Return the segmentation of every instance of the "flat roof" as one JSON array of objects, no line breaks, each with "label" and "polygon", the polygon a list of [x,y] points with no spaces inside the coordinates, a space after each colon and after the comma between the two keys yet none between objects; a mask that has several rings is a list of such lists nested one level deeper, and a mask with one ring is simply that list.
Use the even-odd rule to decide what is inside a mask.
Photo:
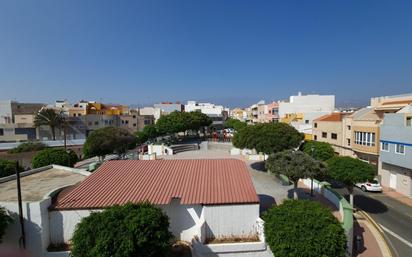
[{"label": "flat roof", "polygon": [[[21,185],[22,201],[33,202],[42,200],[47,194],[56,189],[64,187],[69,185],[78,183],[85,179],[87,173],[82,171],[65,167],[60,167],[55,165],[53,166],[48,166],[44,168],[29,171],[21,173]],[[17,185],[15,176],[10,176],[10,179],[2,178],[4,182],[0,182],[0,202],[12,202],[17,201]]]},{"label": "flat roof", "polygon": [[259,203],[259,201],[248,170],[244,162],[236,159],[202,159],[200,160],[121,160],[107,161],[81,183],[63,197],[59,197],[53,208],[58,209],[98,209],[116,205],[120,205],[130,202],[138,203],[139,202],[148,201],[154,204],[162,205],[170,203],[172,199],[179,198],[181,204],[236,204]]}]

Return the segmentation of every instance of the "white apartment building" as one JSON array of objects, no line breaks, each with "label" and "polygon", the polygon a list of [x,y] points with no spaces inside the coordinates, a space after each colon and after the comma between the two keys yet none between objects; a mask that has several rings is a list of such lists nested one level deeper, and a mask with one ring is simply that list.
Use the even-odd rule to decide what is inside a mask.
[{"label": "white apartment building", "polygon": [[188,101],[186,105],[185,106],[185,110],[186,112],[199,111],[207,115],[222,115],[224,111],[229,112],[229,109],[221,105],[217,105],[210,103],[199,103],[195,101]]}]

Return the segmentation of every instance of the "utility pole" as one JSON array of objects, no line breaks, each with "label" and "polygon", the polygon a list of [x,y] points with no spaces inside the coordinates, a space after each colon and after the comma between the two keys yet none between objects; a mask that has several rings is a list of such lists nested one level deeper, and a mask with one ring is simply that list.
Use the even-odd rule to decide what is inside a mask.
[{"label": "utility pole", "polygon": [[23,212],[22,203],[21,188],[20,181],[19,164],[17,160],[15,169],[16,173],[17,188],[18,200],[19,216],[19,220],[21,228],[21,236],[19,240],[19,244],[22,249],[26,249],[24,222]]},{"label": "utility pole", "polygon": [[[313,176],[311,179],[311,191],[310,194],[312,198],[313,196]],[[313,145],[311,148],[311,153],[313,159],[314,157],[315,148]]]}]

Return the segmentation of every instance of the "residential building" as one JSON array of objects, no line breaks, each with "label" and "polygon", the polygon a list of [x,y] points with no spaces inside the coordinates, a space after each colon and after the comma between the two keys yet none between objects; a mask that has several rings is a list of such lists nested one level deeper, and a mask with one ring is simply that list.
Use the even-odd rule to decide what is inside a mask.
[{"label": "residential building", "polygon": [[212,124],[213,126],[218,128],[222,128],[224,122],[227,118],[229,113],[229,109],[221,105],[217,105],[210,103],[199,103],[195,101],[188,101],[184,108],[185,112],[199,111],[207,115],[211,118],[213,122]]},{"label": "residential building", "polygon": [[235,108],[231,110],[230,109],[230,114],[229,116],[234,119],[240,120],[241,121],[246,122],[248,118],[248,112],[244,109],[239,108]]},{"label": "residential building", "polygon": [[305,133],[305,139],[309,140],[312,139],[312,134],[313,120],[325,115],[332,113],[335,109],[335,95],[303,95],[299,92],[298,96],[290,96],[289,101],[279,101],[279,118],[281,122],[287,123],[293,126],[300,132]]},{"label": "residential building", "polygon": [[268,104],[267,105],[267,111],[266,118],[266,122],[278,122],[279,120],[279,104],[276,102],[274,101]]},{"label": "residential building", "polygon": [[331,144],[337,154],[343,156],[350,156],[355,157],[354,153],[351,147],[351,133],[346,133],[347,126],[345,117],[351,115],[351,113],[337,112],[319,117],[313,121],[313,141],[325,142]]},{"label": "residential building", "polygon": [[250,119],[252,123],[258,123],[263,120],[265,120],[265,102],[264,100],[260,100],[259,102],[250,106],[251,115]]},{"label": "residential building", "polygon": [[134,114],[124,115],[120,115],[120,127],[125,129],[129,131],[131,133],[137,132],[138,130],[138,122],[137,113],[132,113]]},{"label": "residential building", "polygon": [[396,113],[389,113],[384,115],[383,121],[380,127],[380,149],[379,172],[382,185],[392,189],[406,196],[412,197],[412,105],[408,105]]},{"label": "residential building", "polygon": [[161,112],[161,114],[168,114],[174,111],[178,111],[180,112],[184,111],[184,105],[179,102],[174,103],[170,102],[163,102],[155,104],[154,103],[154,107],[155,109],[159,109]]}]

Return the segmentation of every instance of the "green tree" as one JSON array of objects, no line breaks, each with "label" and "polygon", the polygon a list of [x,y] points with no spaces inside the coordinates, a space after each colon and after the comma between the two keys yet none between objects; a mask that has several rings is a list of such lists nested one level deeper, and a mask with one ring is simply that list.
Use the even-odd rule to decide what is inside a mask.
[{"label": "green tree", "polygon": [[296,129],[289,125],[284,123],[261,123],[251,126],[247,126],[242,129],[236,133],[233,138],[233,143],[235,147],[243,149],[243,148],[254,149],[259,152],[262,152],[267,154],[279,152],[288,149],[292,149],[298,147],[303,139],[303,134],[298,132]]},{"label": "green tree", "polygon": [[191,112],[185,113],[187,116],[187,121],[188,125],[187,129],[192,130],[197,132],[202,128],[206,127],[212,124],[212,121],[209,116],[208,116],[200,111],[195,111]]},{"label": "green tree", "polygon": [[345,257],[346,239],[344,230],[337,219],[333,216],[330,210],[319,203],[314,201],[304,200],[286,200],[281,205],[270,208],[263,216],[265,223],[264,228],[266,240],[274,256],[279,257],[301,256],[310,257],[325,257],[329,256],[338,257]]},{"label": "green tree", "polygon": [[6,210],[2,207],[0,207],[0,244],[2,243],[2,239],[4,235],[8,225],[11,223],[12,223],[12,221],[11,217],[7,214]]},{"label": "green tree", "polygon": [[0,160],[0,178],[12,175],[13,175],[17,172],[15,172],[16,168],[21,172],[24,171],[24,168],[17,163],[16,161],[4,160]]},{"label": "green tree", "polygon": [[335,156],[335,152],[333,148],[330,144],[326,142],[312,141],[306,141],[303,147],[303,151],[317,160],[324,161],[325,161]]},{"label": "green tree", "polygon": [[172,235],[169,231],[169,222],[168,218],[161,209],[152,205],[147,203],[133,204],[130,203],[123,206],[114,206],[107,209],[102,212],[93,212],[90,216],[83,218],[76,228],[72,240],[72,257],[149,257],[168,256],[171,246]]},{"label": "green tree", "polygon": [[35,155],[32,160],[32,166],[33,168],[37,168],[53,164],[66,166],[71,167],[77,162],[78,162],[78,157],[74,151],[61,148],[46,148]]},{"label": "green tree", "polygon": [[47,126],[51,129],[52,135],[53,140],[56,140],[55,129],[61,127],[64,121],[62,114],[57,112],[53,109],[49,109],[45,108],[47,109],[41,109],[36,115],[34,119],[34,125],[37,127],[43,126]]},{"label": "green tree", "polygon": [[160,135],[175,134],[175,133],[184,132],[189,128],[187,116],[186,114],[182,112],[174,111],[167,115],[164,115],[159,118],[156,123],[156,128]]},{"label": "green tree", "polygon": [[138,139],[126,130],[122,128],[109,127],[105,127],[94,131],[88,136],[84,145],[83,146],[83,152],[85,157],[87,158],[95,156],[103,157],[105,155],[114,153],[121,154],[125,153],[129,149],[133,149],[136,145]]},{"label": "green tree", "polygon": [[297,199],[297,188],[299,179],[308,178],[314,179],[315,178],[324,178],[327,174],[327,170],[325,166],[322,162],[315,160],[306,154],[300,151],[285,150],[274,154],[269,157],[265,165],[267,170],[272,173],[278,175],[282,174],[288,177],[288,178],[294,185],[294,198]]},{"label": "green tree", "polygon": [[232,128],[236,131],[238,131],[247,126],[247,123],[241,121],[237,119],[230,118],[225,121],[224,126],[226,128]]},{"label": "green tree", "polygon": [[350,203],[353,207],[353,190],[354,184],[359,183],[365,182],[373,180],[375,174],[375,170],[373,166],[367,163],[355,158],[349,157],[345,157],[337,156],[330,159],[326,162],[330,173],[330,177],[336,180],[341,182],[345,185],[348,190],[350,194]]}]

